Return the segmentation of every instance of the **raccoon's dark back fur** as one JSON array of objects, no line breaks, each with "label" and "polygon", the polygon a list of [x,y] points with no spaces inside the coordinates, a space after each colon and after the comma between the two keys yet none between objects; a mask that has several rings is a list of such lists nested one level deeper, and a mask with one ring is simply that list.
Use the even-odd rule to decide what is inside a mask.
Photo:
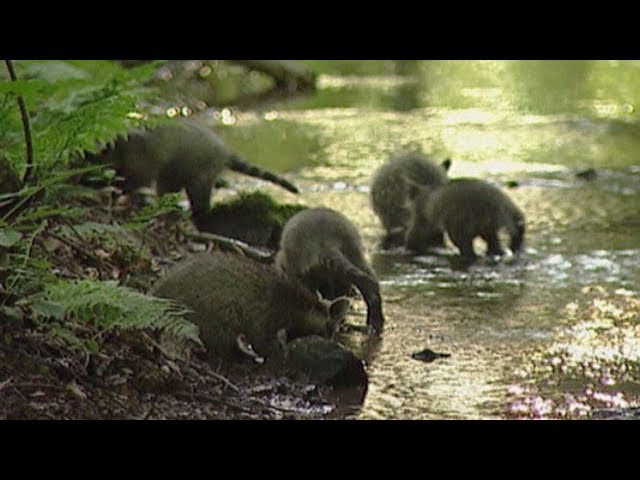
[{"label": "raccoon's dark back fur", "polygon": [[339,250],[349,259],[352,264],[361,269],[369,269],[363,254],[364,249],[360,235],[357,229],[343,214],[328,208],[313,208],[297,213],[286,223],[282,234],[279,251],[276,256],[276,265],[280,270],[301,278],[313,268],[323,264],[327,261],[327,252],[334,250]]},{"label": "raccoon's dark back fur", "polygon": [[284,179],[250,164],[228,150],[218,136],[206,126],[194,121],[178,121],[149,130],[138,130],[131,132],[126,139],[120,138],[113,147],[99,156],[105,161],[115,166],[125,178],[125,189],[131,190],[144,186],[156,180],[158,194],[177,192],[185,188],[189,197],[194,217],[209,211],[211,191],[220,174],[227,168],[252,176],[268,180],[296,193],[298,189],[292,184]]},{"label": "raccoon's dark back fur", "polygon": [[[463,255],[471,256],[469,246],[475,237],[481,236],[489,245],[490,253],[499,254],[501,249],[496,243],[497,231],[502,227],[506,228],[510,236],[510,247],[514,252],[520,249],[524,238],[525,224],[524,214],[501,189],[483,180],[467,178],[459,178],[431,191],[421,193],[416,197],[413,224],[408,235],[408,244],[416,242],[416,238],[424,238],[438,231],[446,231],[453,242],[461,251]],[[421,225],[422,221],[426,224],[426,229]]]},{"label": "raccoon's dark back fur", "polygon": [[448,181],[447,172],[451,162],[448,160],[439,165],[419,153],[403,153],[392,158],[378,169],[374,176],[371,188],[371,198],[373,210],[380,219],[387,232],[394,230],[405,230],[409,224],[411,212],[412,184],[425,187],[442,185]]},{"label": "raccoon's dark back fur", "polygon": [[192,311],[187,318],[199,327],[201,337],[211,355],[223,359],[231,358],[235,353],[237,336],[243,333],[259,355],[268,354],[275,344],[277,333],[280,329],[286,329],[289,338],[313,334],[328,336],[334,326],[325,303],[321,302],[316,295],[278,272],[272,266],[260,264],[245,257],[227,253],[216,252],[197,254],[171,269],[154,287],[150,293],[156,296],[177,300]]},{"label": "raccoon's dark back fur", "polygon": [[384,322],[378,282],[375,273],[366,260],[361,238],[357,228],[342,214],[329,208],[313,208],[297,213],[285,224],[280,242],[280,247],[275,259],[276,268],[290,276],[302,280],[310,289],[320,291],[325,297],[332,298],[348,294],[353,284],[360,290],[368,306],[368,324],[379,330]]}]

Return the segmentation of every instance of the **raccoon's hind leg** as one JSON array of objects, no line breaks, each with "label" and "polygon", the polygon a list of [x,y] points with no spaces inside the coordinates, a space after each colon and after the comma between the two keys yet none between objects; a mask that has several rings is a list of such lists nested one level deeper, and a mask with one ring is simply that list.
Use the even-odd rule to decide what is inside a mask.
[{"label": "raccoon's hind leg", "polygon": [[428,252],[429,248],[444,246],[444,233],[441,231],[429,228],[415,226],[410,230],[408,232],[406,238],[406,247],[417,254],[424,254]]},{"label": "raccoon's hind leg", "polygon": [[516,226],[515,233],[511,233],[510,243],[510,247],[513,252],[518,252],[521,248],[524,240],[525,230],[525,225],[524,220],[519,220]]},{"label": "raccoon's hind leg", "polygon": [[185,185],[181,178],[179,178],[171,168],[164,168],[159,172],[158,177],[156,183],[156,191],[159,197],[167,193],[175,193],[180,191]]},{"label": "raccoon's hind leg", "polygon": [[210,210],[210,201],[213,184],[213,179],[202,176],[203,177],[192,178],[189,184],[186,185],[186,189],[190,202],[193,217],[198,225],[198,220],[206,217]]},{"label": "raccoon's hind leg", "polygon": [[460,251],[461,257],[469,260],[473,260],[478,259],[473,248],[473,236],[468,235],[459,231],[451,230],[448,232],[452,242],[457,246]]},{"label": "raccoon's hind leg", "polygon": [[483,234],[482,237],[487,243],[487,254],[493,256],[503,256],[505,253],[500,244],[496,231],[491,231],[493,232]]},{"label": "raccoon's hind leg", "polygon": [[396,227],[386,233],[381,242],[381,246],[384,250],[388,250],[393,248],[403,246],[406,234],[406,231],[404,227]]}]

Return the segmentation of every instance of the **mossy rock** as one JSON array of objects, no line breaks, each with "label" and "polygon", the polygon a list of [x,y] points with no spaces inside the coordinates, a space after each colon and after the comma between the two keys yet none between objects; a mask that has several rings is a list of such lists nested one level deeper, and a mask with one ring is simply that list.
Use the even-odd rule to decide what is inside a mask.
[{"label": "mossy rock", "polygon": [[268,195],[260,192],[241,193],[237,199],[215,205],[204,219],[198,222],[199,230],[240,240],[254,246],[262,246],[275,251],[278,247],[283,228],[288,219],[300,211],[304,210],[308,207],[300,205],[278,203]]}]

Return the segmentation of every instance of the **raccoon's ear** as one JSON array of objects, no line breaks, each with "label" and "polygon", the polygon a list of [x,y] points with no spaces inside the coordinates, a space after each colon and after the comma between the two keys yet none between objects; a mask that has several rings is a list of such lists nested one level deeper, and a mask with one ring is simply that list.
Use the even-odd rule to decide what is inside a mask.
[{"label": "raccoon's ear", "polygon": [[347,314],[349,310],[350,306],[350,300],[346,297],[342,296],[337,298],[330,303],[329,310],[330,316],[333,321],[339,323],[343,321]]},{"label": "raccoon's ear", "polygon": [[450,169],[452,162],[450,158],[446,158],[441,164],[442,167],[448,172],[449,168]]}]

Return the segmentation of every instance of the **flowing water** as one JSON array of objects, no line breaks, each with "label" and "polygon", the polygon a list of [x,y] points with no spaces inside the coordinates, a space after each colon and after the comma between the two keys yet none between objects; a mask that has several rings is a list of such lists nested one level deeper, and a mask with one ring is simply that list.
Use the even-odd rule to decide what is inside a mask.
[{"label": "flowing water", "polygon": [[[285,171],[303,188],[300,198],[266,187],[280,199],[340,210],[358,226],[380,280],[387,322],[381,341],[372,342],[360,333],[345,334],[344,342],[367,361],[370,378],[369,393],[356,418],[369,419],[618,418],[635,418],[640,402],[640,118],[640,61],[307,61],[308,66],[321,73],[316,94],[257,110],[217,114],[222,119],[224,140],[248,158],[276,170]],[[383,231],[370,206],[369,187],[373,173],[390,155],[403,148],[418,148],[438,161],[451,157],[450,177],[477,176],[501,185],[526,214],[527,234],[524,254],[498,263],[483,260],[464,272],[451,267],[454,247],[437,255],[415,257],[404,251],[382,252],[377,245]],[[452,355],[427,364],[413,359],[410,354],[427,348]],[[356,301],[349,323],[364,324],[364,302]],[[252,180],[238,178],[239,186],[256,187]],[[595,179],[575,175],[594,168]]]}]

